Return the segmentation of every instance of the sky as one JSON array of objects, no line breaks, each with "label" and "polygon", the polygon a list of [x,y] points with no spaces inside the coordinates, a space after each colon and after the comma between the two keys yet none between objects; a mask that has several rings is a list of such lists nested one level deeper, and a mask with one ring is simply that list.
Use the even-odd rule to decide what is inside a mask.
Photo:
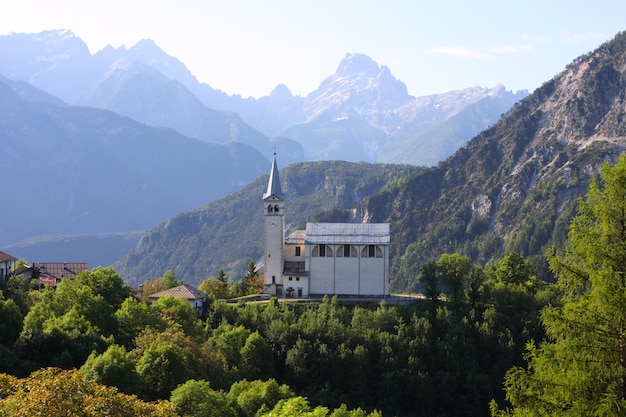
[{"label": "sky", "polygon": [[168,54],[181,60],[199,81],[230,94],[257,97],[266,96],[279,84],[285,84],[294,95],[305,96],[316,89],[325,78],[333,74],[347,53],[362,53],[388,68],[395,77],[405,83],[410,94],[417,96],[442,93],[474,86],[491,87],[501,84],[511,91],[525,90],[532,91],[561,72],[574,59],[593,50],[626,29],[626,1],[609,0],[307,0],[6,0],[0,15],[0,36],[12,33],[38,33],[45,30],[68,29],[85,42],[93,55],[107,45],[129,48],[142,39],[151,39]]}]

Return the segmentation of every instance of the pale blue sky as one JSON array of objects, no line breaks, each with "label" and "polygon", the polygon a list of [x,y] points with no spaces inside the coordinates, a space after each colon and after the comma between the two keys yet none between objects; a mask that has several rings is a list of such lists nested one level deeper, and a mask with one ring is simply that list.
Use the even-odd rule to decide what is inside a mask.
[{"label": "pale blue sky", "polygon": [[107,45],[130,47],[143,38],[153,39],[165,52],[180,59],[199,80],[230,94],[259,97],[268,94],[279,83],[284,83],[295,94],[304,96],[318,87],[326,76],[333,74],[345,53],[363,53],[390,69],[393,75],[405,83],[410,93],[416,96],[438,93],[474,86],[491,87],[503,83],[508,90],[534,89],[560,72],[575,58],[592,50],[626,28],[626,2],[613,0],[582,1],[578,0],[460,0],[456,1],[332,0],[105,0],[7,0],[0,15],[0,35],[12,32],[34,33],[50,29],[70,29],[87,44],[93,54]]}]

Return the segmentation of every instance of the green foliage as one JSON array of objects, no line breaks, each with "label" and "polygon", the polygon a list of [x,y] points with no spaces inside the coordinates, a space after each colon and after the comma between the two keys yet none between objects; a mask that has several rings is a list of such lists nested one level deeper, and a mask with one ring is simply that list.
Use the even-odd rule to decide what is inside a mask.
[{"label": "green foliage", "polygon": [[182,285],[182,281],[178,280],[175,275],[174,271],[170,269],[165,272],[162,278],[166,290],[167,289],[177,287],[177,286]]},{"label": "green foliage", "polygon": [[208,341],[224,359],[230,375],[231,383],[241,378],[240,371],[242,363],[242,350],[251,332],[243,326],[235,326],[231,325],[226,322],[222,322],[219,327],[214,330],[213,334]]},{"label": "green foliage", "polygon": [[81,281],[65,278],[57,285],[52,302],[52,307],[56,315],[60,316],[73,309],[106,335],[111,335],[116,329],[114,317],[115,308],[101,295],[96,293],[94,289],[88,284],[83,284]]},{"label": "green foliage", "polygon": [[137,363],[137,372],[143,380],[147,392],[147,396],[152,399],[162,399],[169,398],[173,390],[180,384],[185,382],[188,378],[188,374],[187,359],[179,346],[173,343],[164,343],[156,345],[150,346]]},{"label": "green foliage", "polygon": [[139,394],[141,387],[141,381],[136,371],[136,365],[130,354],[122,346],[116,345],[111,345],[104,353],[100,354],[94,352],[88,357],[86,363],[79,369],[85,374],[88,379],[93,380],[101,384],[118,388],[122,392],[128,394]]},{"label": "green foliage", "polygon": [[77,285],[89,287],[93,292],[95,296],[99,295],[116,311],[126,299],[131,296],[129,287],[125,284],[122,277],[111,267],[98,267],[90,271],[81,271],[74,280]]},{"label": "green foliage", "polygon": [[240,350],[241,360],[241,368],[242,376],[249,380],[257,380],[255,379],[266,380],[274,375],[274,356],[271,348],[264,338],[260,335],[257,330],[248,336],[244,345]]},{"label": "green foliage", "polygon": [[166,323],[158,315],[156,309],[147,304],[140,301],[134,297],[129,297],[124,301],[120,307],[115,313],[115,318],[117,322],[118,331],[116,337],[116,341],[128,348],[134,347],[134,340],[141,332],[147,328],[156,329],[165,329]]},{"label": "green foliage", "polygon": [[428,300],[435,304],[438,301],[440,293],[440,278],[437,263],[433,262],[429,262],[422,265],[419,281],[424,287],[424,294]]},{"label": "green foliage", "polygon": [[302,417],[324,417],[328,415],[328,409],[319,405],[312,410],[306,398],[300,397],[295,397],[285,400],[281,400],[274,408],[272,411],[262,415],[262,417]]},{"label": "green foliage", "polygon": [[269,379],[264,382],[260,380],[249,381],[244,379],[233,384],[228,392],[227,397],[231,403],[236,404],[237,408],[246,416],[255,416],[273,409],[279,401],[288,399],[295,396],[292,390],[285,384],[279,385],[275,379]]},{"label": "green foliage", "polygon": [[229,401],[220,393],[212,390],[208,381],[189,380],[178,386],[172,393],[170,401],[176,405],[176,409],[179,415],[185,417],[211,417],[215,416],[234,417],[239,417],[236,411],[231,405]]},{"label": "green foliage", "polygon": [[190,305],[186,299],[178,297],[165,296],[159,298],[153,305],[153,307],[157,312],[160,318],[166,322],[169,326],[176,325],[181,326],[184,332],[189,335],[195,337],[200,337],[204,331],[198,320],[198,317],[195,310]]},{"label": "green foliage", "polygon": [[509,411],[500,411],[495,403],[491,404],[492,415],[623,415],[626,405],[626,360],[624,323],[626,315],[626,195],[626,156],[621,156],[615,166],[604,164],[601,181],[592,180],[586,199],[579,202],[578,214],[573,220],[564,253],[551,254],[550,263],[557,277],[561,298],[560,303],[543,309],[541,318],[549,339],[539,345],[530,343],[527,347],[528,368],[514,367],[507,374],[505,382],[507,398],[513,408]]},{"label": "green foliage", "polygon": [[219,279],[213,278],[208,278],[200,283],[198,289],[206,294],[210,299],[217,300],[230,298],[230,290],[226,282]]},{"label": "green foliage", "polygon": [[437,263],[437,269],[441,275],[441,280],[444,285],[446,295],[448,295],[453,302],[459,302],[464,293],[472,267],[471,260],[467,257],[456,253],[452,254],[442,254]]},{"label": "green foliage", "polygon": [[2,298],[2,294],[0,291],[0,345],[11,346],[16,341],[21,331],[23,318],[19,308],[13,300],[11,299],[6,300]]},{"label": "green foliage", "polygon": [[[76,305],[64,303],[69,301],[65,294],[62,298],[64,302],[55,305],[55,292],[48,291],[39,303],[35,304],[24,319],[24,325],[15,346],[18,358],[22,361],[22,365],[29,371],[42,367],[53,366],[68,368],[80,367],[93,350],[102,351],[107,344],[107,340],[100,332],[82,313],[84,306],[79,298]],[[54,350],[50,351],[50,346],[55,346]]]},{"label": "green foliage", "polygon": [[[19,363],[19,372],[25,373],[50,364],[79,368],[90,378],[126,392],[138,392],[146,400],[171,398],[181,415],[221,414],[242,417],[296,413],[327,416],[412,415],[418,407],[424,416],[447,415],[483,416],[487,413],[489,399],[504,400],[499,388],[507,369],[522,364],[523,347],[532,339],[541,340],[543,332],[538,323],[540,307],[554,300],[534,275],[526,260],[510,253],[485,273],[464,255],[448,254],[433,264],[439,278],[440,269],[460,283],[453,302],[444,298],[434,303],[420,302],[411,306],[364,304],[354,305],[327,298],[320,303],[287,303],[272,299],[269,303],[233,304],[216,301],[203,324],[185,300],[165,297],[152,305],[128,297],[111,315],[114,329],[107,338],[94,323],[114,309],[102,295],[77,282],[64,282],[55,290],[41,291],[25,319],[19,337],[13,347],[0,348],[0,364]],[[96,311],[86,311],[91,303]]]}]

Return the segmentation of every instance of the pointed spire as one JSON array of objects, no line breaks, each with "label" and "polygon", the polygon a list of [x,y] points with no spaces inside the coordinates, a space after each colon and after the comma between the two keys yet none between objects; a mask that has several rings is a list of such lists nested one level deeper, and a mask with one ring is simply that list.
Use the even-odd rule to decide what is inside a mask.
[{"label": "pointed spire", "polygon": [[283,197],[279,176],[276,160],[276,152],[274,152],[274,155],[271,169],[266,193],[262,196],[264,200],[272,195],[282,199]]}]

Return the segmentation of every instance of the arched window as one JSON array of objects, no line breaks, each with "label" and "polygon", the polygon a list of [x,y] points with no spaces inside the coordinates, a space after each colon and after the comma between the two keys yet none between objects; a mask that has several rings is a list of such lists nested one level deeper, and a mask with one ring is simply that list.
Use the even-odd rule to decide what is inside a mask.
[{"label": "arched window", "polygon": [[312,252],[312,256],[315,257],[332,257],[333,253],[331,247],[327,245],[315,245],[313,248]]},{"label": "arched window", "polygon": [[343,244],[343,245],[338,246],[336,256],[339,257],[357,257],[357,250],[353,245],[347,244]]},{"label": "arched window", "polygon": [[361,257],[364,258],[381,258],[384,256],[380,247],[376,245],[367,245],[362,249],[361,253]]},{"label": "arched window", "polygon": [[271,212],[269,213],[273,212],[273,207],[270,203],[270,205],[268,205],[268,212]]}]

